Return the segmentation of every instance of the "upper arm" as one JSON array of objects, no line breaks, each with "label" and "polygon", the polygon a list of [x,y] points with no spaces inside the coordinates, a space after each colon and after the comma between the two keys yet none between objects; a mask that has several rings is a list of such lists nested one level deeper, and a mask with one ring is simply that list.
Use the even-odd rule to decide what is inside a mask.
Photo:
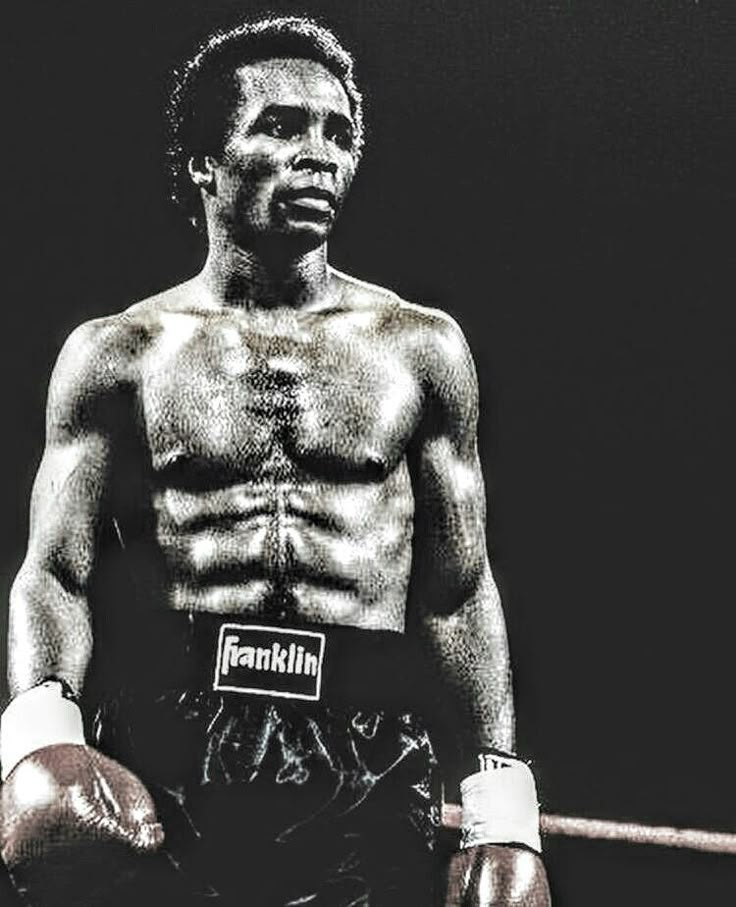
[{"label": "upper arm", "polygon": [[94,543],[105,495],[110,459],[112,428],[106,418],[105,403],[112,391],[109,359],[99,345],[99,336],[91,325],[83,325],[70,336],[59,356],[50,381],[46,420],[46,443],[31,495],[29,544],[26,563],[37,569],[48,569],[71,587],[84,587],[92,567]]},{"label": "upper arm", "polygon": [[11,590],[8,641],[8,679],[13,695],[51,675],[61,678],[80,690],[91,648],[91,623],[87,598],[90,578],[94,567],[99,528],[104,517],[106,494],[109,482],[115,406],[109,405],[115,400],[119,385],[114,356],[106,345],[98,324],[92,323],[76,330],[65,344],[53,372],[49,388],[45,447],[32,492],[29,539],[26,557]]},{"label": "upper arm", "polygon": [[472,357],[464,337],[455,322],[445,316],[428,337],[424,352],[426,411],[413,451],[414,486],[416,503],[415,558],[423,565],[422,573],[431,575],[431,590],[436,609],[451,613],[469,600],[490,577],[485,541],[485,492],[477,445],[478,401],[478,384]]},{"label": "upper arm", "polygon": [[455,758],[460,750],[467,754],[489,746],[511,749],[513,745],[513,713],[508,650],[504,617],[488,560],[485,531],[485,491],[477,447],[478,385],[471,354],[458,327],[447,318],[425,344],[425,417],[418,433],[412,457],[415,504],[415,529],[409,619],[429,651],[442,694],[451,697],[441,711],[445,737]]}]

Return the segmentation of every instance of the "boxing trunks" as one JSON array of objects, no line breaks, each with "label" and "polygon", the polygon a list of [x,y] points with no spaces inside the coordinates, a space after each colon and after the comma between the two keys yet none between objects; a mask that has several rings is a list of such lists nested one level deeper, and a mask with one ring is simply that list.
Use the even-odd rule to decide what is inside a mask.
[{"label": "boxing trunks", "polygon": [[87,741],[137,774],[151,793],[166,834],[162,852],[141,859],[136,871],[100,904],[169,903],[190,907],[209,905],[261,907],[369,905],[373,907],[426,906],[433,903],[434,873],[432,852],[440,815],[434,753],[422,715],[425,684],[421,659],[403,634],[319,625],[269,626],[241,616],[158,612],[134,647],[116,645],[117,658],[93,703],[87,703]]}]

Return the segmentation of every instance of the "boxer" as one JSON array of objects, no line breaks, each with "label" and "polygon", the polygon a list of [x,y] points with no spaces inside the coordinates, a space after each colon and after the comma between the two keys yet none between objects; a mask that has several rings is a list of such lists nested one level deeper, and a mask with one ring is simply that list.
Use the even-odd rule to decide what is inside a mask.
[{"label": "boxer", "polygon": [[[550,895],[541,861],[535,784],[527,764],[514,756],[514,715],[504,618],[485,547],[484,491],[476,444],[478,395],[473,363],[460,329],[448,316],[341,273],[328,264],[327,242],[355,174],[363,142],[362,106],[351,59],[332,33],[309,20],[288,18],[249,23],[210,38],[179,72],[171,104],[173,194],[209,242],[206,260],[198,275],[116,315],[93,320],[72,332],[60,355],[50,383],[46,447],[33,490],[29,550],[12,589],[9,624],[9,680],[12,699],[2,720],[2,852],[20,893],[33,904],[126,904],[155,895],[177,904],[323,905],[547,905]],[[460,852],[452,858],[444,895],[433,870],[439,779],[460,784],[464,818]]]}]

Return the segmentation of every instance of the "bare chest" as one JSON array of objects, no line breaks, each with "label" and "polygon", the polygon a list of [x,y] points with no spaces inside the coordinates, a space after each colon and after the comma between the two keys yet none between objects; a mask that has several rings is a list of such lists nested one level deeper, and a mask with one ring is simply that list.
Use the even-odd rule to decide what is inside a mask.
[{"label": "bare chest", "polygon": [[399,462],[417,423],[421,404],[418,384],[395,344],[373,332],[313,329],[288,333],[268,333],[229,324],[208,325],[180,319],[154,344],[146,361],[141,384],[142,410],[154,471],[196,471],[200,478],[224,472],[245,479],[285,478],[307,474],[360,479],[385,475]]}]

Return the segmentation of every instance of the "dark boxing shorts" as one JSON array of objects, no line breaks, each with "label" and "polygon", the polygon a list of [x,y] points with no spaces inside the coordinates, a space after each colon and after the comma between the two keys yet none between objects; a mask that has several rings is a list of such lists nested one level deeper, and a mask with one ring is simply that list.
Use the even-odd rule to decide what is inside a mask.
[{"label": "dark boxing shorts", "polygon": [[152,793],[166,836],[163,853],[141,859],[140,871],[105,904],[161,903],[260,907],[304,904],[310,907],[428,905],[433,902],[434,873],[432,851],[440,816],[434,753],[422,715],[424,684],[420,660],[402,634],[308,625],[252,628],[260,622],[239,617],[171,612],[159,615],[144,638],[107,673],[117,677],[90,709],[88,740],[136,773]]}]

